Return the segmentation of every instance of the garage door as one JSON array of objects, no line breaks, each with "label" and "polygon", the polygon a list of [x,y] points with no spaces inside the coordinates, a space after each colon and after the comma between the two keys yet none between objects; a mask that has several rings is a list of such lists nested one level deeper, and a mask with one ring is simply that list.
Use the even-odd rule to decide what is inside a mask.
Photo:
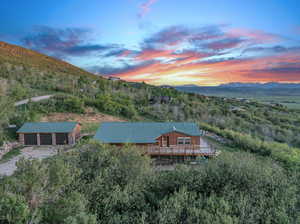
[{"label": "garage door", "polygon": [[66,133],[56,133],[56,144],[59,145],[64,145],[68,144],[68,134]]},{"label": "garage door", "polygon": [[25,145],[37,145],[37,134],[24,134],[24,141]]},{"label": "garage door", "polygon": [[42,134],[40,134],[40,144],[43,145],[52,145],[52,134],[48,134],[44,133]]}]

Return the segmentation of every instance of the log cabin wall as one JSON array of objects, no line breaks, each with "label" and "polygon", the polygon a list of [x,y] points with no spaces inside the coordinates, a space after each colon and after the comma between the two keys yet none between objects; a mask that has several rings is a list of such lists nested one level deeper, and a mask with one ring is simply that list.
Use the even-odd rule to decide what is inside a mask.
[{"label": "log cabin wall", "polygon": [[78,139],[80,136],[81,129],[81,125],[79,124],[77,124],[73,132],[74,134],[74,139]]},{"label": "log cabin wall", "polygon": [[25,141],[24,140],[24,135],[25,134],[21,133],[19,135],[19,140],[20,144],[24,145]]},{"label": "log cabin wall", "polygon": [[69,144],[73,145],[74,144],[75,144],[77,139],[80,137],[81,125],[79,124],[77,124],[73,131],[74,132],[69,133],[68,136]]}]

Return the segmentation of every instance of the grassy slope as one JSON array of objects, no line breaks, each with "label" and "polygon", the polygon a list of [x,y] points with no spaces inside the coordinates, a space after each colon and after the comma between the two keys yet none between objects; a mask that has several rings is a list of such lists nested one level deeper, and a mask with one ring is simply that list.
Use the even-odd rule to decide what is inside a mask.
[{"label": "grassy slope", "polygon": [[39,53],[34,51],[0,41],[0,61],[9,63],[27,66],[42,70],[47,70],[53,72],[66,73],[70,73],[76,75],[85,75],[93,77],[93,75],[81,69],[70,64],[56,59]]}]

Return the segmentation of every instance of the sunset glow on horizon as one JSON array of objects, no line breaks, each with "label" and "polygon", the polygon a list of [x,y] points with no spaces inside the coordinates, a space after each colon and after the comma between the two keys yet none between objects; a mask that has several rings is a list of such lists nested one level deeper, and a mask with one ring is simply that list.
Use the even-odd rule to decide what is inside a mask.
[{"label": "sunset glow on horizon", "polygon": [[213,86],[231,82],[249,82],[258,83],[273,82],[300,83],[300,15],[298,11],[300,5],[297,0],[277,1],[266,0],[262,2],[258,0],[238,2],[230,0],[202,1],[192,0],[182,1],[164,0],[113,0],[102,5],[96,0],[90,0],[88,5],[84,0],[73,1],[67,0],[63,2],[46,0],[38,4],[34,0],[30,0],[25,3],[11,1],[2,5],[0,17],[0,40],[23,46],[68,62],[96,74],[119,77],[124,80],[135,82],[144,82],[155,85],[181,85],[192,84],[206,86]]}]

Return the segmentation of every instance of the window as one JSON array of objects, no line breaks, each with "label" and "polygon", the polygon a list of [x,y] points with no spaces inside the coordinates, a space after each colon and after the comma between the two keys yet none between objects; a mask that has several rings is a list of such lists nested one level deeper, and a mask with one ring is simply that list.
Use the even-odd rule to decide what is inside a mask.
[{"label": "window", "polygon": [[191,143],[191,138],[189,137],[187,137],[186,136],[185,141],[186,146],[187,144],[190,145]]},{"label": "window", "polygon": [[183,137],[178,137],[177,140],[177,144],[179,145],[183,145],[185,142],[185,138]]},{"label": "window", "polygon": [[177,144],[180,145],[190,145],[191,143],[191,138],[189,137],[178,137],[177,140]]}]

